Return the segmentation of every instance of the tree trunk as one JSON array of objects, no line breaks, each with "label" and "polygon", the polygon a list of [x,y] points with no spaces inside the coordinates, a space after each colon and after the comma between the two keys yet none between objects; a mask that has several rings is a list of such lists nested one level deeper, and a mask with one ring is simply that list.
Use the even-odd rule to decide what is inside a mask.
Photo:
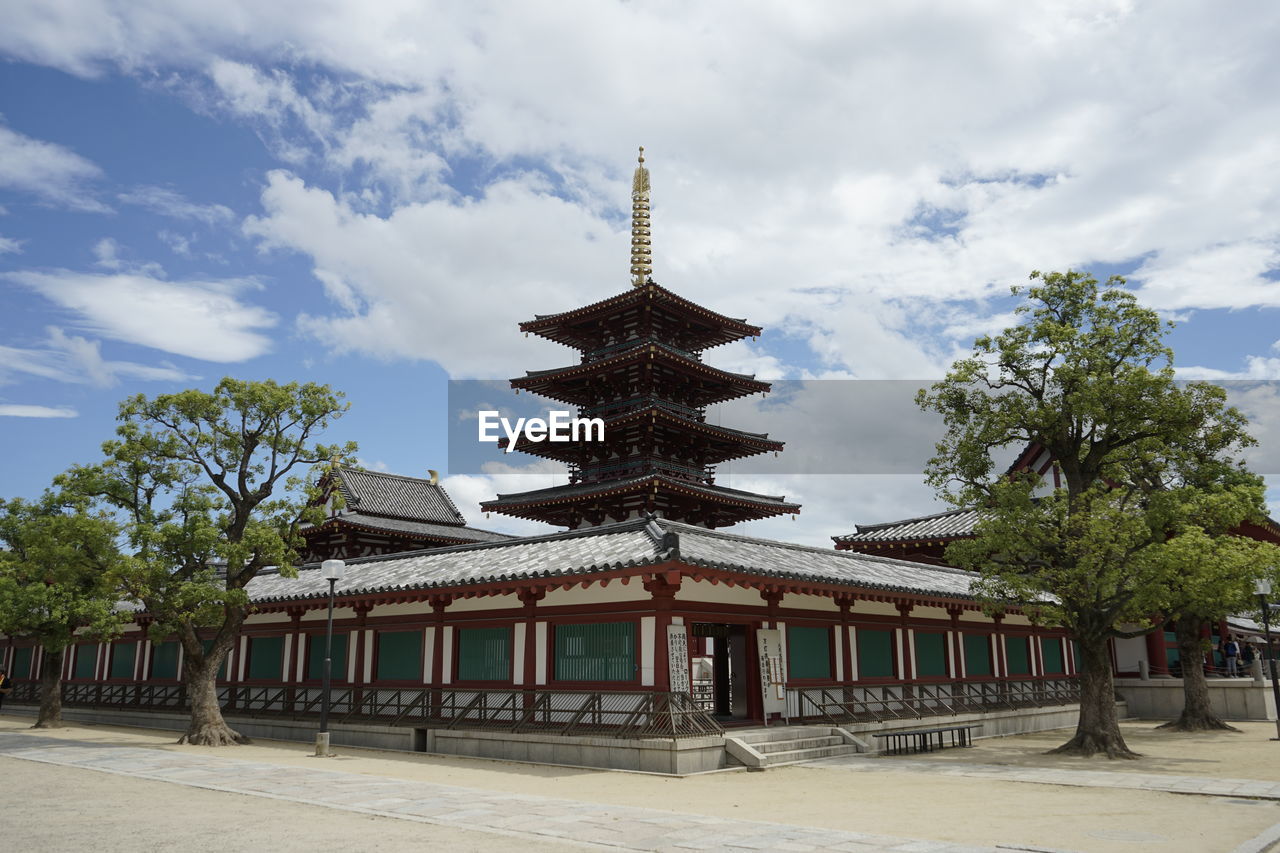
[{"label": "tree trunk", "polygon": [[[191,710],[191,719],[187,730],[177,742],[195,745],[220,746],[251,743],[250,739],[230,728],[223,719],[217,695],[216,674],[226,656],[229,645],[219,653],[219,644],[215,643],[209,654],[186,655],[184,646],[183,678]],[[202,651],[197,642],[197,651]]]},{"label": "tree trunk", "polygon": [[42,653],[41,665],[40,704],[37,719],[32,728],[59,728],[63,726],[61,717],[62,705],[61,689],[62,683],[62,669],[66,650],[51,651],[45,648]]},{"label": "tree trunk", "polygon": [[1203,663],[1204,652],[1201,634],[1202,618],[1194,615],[1184,615],[1175,622],[1181,664],[1184,701],[1184,707],[1178,719],[1162,725],[1157,728],[1179,731],[1239,730],[1221,720],[1211,709]]},{"label": "tree trunk", "polygon": [[1082,659],[1080,715],[1075,735],[1066,743],[1052,750],[1048,754],[1064,754],[1088,757],[1103,753],[1110,759],[1121,758],[1131,759],[1141,757],[1127,748],[1119,728],[1116,713],[1113,677],[1106,636],[1094,639],[1079,638]]}]

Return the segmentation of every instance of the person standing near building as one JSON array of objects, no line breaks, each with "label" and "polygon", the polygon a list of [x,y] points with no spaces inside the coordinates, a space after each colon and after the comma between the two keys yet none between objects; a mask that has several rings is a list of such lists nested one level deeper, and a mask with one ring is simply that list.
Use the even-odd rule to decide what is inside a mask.
[{"label": "person standing near building", "polygon": [[1239,644],[1232,636],[1228,635],[1223,648],[1226,665],[1226,671],[1225,676],[1231,678],[1238,677]]},{"label": "person standing near building", "polygon": [[7,676],[7,672],[4,668],[0,668],[0,709],[2,709],[4,697],[8,695],[12,689],[12,680]]}]

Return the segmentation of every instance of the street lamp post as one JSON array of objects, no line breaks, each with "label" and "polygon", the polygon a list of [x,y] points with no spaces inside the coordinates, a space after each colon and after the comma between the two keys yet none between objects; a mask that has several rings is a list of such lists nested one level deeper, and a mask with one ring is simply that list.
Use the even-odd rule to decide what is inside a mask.
[{"label": "street lamp post", "polygon": [[333,756],[330,750],[330,734],[328,730],[328,722],[330,707],[333,623],[333,616],[336,582],[342,578],[345,568],[345,562],[337,559],[323,561],[321,569],[322,577],[329,582],[329,595],[325,653],[322,680],[322,699],[319,731],[316,736],[315,755],[323,757]]},{"label": "street lamp post", "polygon": [[1270,627],[1268,595],[1272,592],[1272,585],[1269,579],[1262,578],[1255,580],[1255,589],[1260,601],[1267,646],[1267,663],[1270,675],[1277,718],[1277,737],[1271,740],[1280,741],[1280,682],[1277,675],[1276,664]]}]

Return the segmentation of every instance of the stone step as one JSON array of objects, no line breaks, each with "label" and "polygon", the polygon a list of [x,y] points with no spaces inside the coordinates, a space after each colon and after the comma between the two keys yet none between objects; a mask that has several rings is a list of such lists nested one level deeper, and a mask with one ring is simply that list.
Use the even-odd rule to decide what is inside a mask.
[{"label": "stone step", "polygon": [[750,744],[756,751],[766,754],[814,748],[843,745],[844,739],[837,735],[831,735],[762,742]]},{"label": "stone step", "polygon": [[841,756],[854,755],[858,754],[858,747],[852,743],[837,745],[768,753],[766,767],[773,767],[781,765]]},{"label": "stone step", "polygon": [[777,728],[741,730],[728,732],[732,736],[752,745],[770,742],[792,740],[801,738],[831,736],[831,728],[827,726],[781,726]]}]

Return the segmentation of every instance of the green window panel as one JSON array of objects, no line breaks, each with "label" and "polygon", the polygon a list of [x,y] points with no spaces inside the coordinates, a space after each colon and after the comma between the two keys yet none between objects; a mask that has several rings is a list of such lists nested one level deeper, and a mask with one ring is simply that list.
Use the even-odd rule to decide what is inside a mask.
[{"label": "green window panel", "polygon": [[385,631],[377,633],[377,680],[422,682],[422,631]]},{"label": "green window panel", "polygon": [[1180,650],[1177,648],[1169,648],[1166,653],[1167,657],[1167,661],[1170,666],[1179,661],[1180,661]]},{"label": "green window panel", "polygon": [[925,633],[917,632],[914,636],[916,671],[917,676],[935,677],[946,676],[948,672],[945,635],[941,633]]},{"label": "green window panel", "polygon": [[30,678],[32,669],[33,653],[33,647],[25,647],[15,649],[13,669],[11,676],[15,678]]},{"label": "green window panel", "polygon": [[1005,642],[1006,656],[1010,675],[1030,675],[1030,670],[1028,641],[1026,637],[1005,636]]},{"label": "green window panel", "polygon": [[[227,672],[227,663],[230,653],[224,657],[217,674],[217,679],[225,679]],[[207,639],[202,641],[202,648],[207,656],[213,644],[213,639]]]},{"label": "green window panel", "polygon": [[1044,674],[1056,674],[1065,672],[1060,638],[1041,637],[1040,641],[1042,658],[1044,665]]},{"label": "green window panel", "polygon": [[1082,669],[1082,657],[1079,643],[1075,640],[1071,640],[1070,644],[1072,653],[1072,660],[1074,664],[1074,670],[1079,673]]},{"label": "green window panel", "polygon": [[282,681],[282,672],[284,639],[281,635],[274,637],[255,637],[250,639],[247,675],[249,679],[258,680]]},{"label": "green window panel", "polygon": [[175,640],[154,645],[152,653],[152,671],[151,678],[156,679],[178,679],[178,666],[180,645]]},{"label": "green window panel", "polygon": [[506,627],[487,628],[461,628],[457,633],[458,664],[457,669],[457,679],[464,681],[509,681],[511,677],[511,629]]},{"label": "green window panel", "polygon": [[111,679],[133,679],[137,646],[135,642],[124,642],[112,645],[109,675]]},{"label": "green window panel", "polygon": [[893,643],[893,630],[860,629],[856,631],[857,641],[859,678],[880,677],[893,677],[895,673]]},{"label": "green window panel", "polygon": [[800,679],[832,679],[831,655],[831,632],[828,628],[818,627],[794,626],[787,629],[788,677]]},{"label": "green window panel", "polygon": [[965,660],[965,672],[967,677],[988,676],[993,674],[991,651],[990,635],[982,634],[964,634],[963,639],[963,645]]},{"label": "green window panel", "polygon": [[[326,634],[313,634],[308,637],[307,679],[322,680],[326,640]],[[336,680],[347,679],[347,655],[349,636],[346,632],[333,634],[331,652],[331,678]]]},{"label": "green window panel", "polygon": [[630,622],[563,625],[555,626],[555,679],[562,681],[633,681],[637,676],[635,641],[635,624]]},{"label": "green window panel", "polygon": [[96,663],[98,648],[96,644],[81,644],[75,647],[75,661],[73,673],[74,679],[92,680],[95,676]]},{"label": "green window panel", "polygon": [[1166,643],[1177,643],[1177,635],[1175,631],[1167,631],[1167,630],[1163,632],[1164,639]]}]

